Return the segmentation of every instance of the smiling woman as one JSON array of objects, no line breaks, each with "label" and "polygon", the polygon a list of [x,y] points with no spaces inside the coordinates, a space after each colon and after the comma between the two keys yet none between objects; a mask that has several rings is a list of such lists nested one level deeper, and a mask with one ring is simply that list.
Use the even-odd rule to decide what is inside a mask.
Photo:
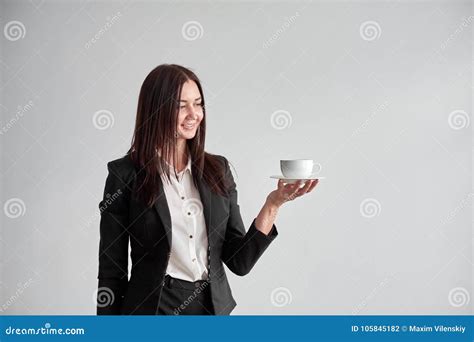
[{"label": "smiling woman", "polygon": [[[187,81],[183,85],[181,93],[180,106],[178,121],[180,123],[180,127],[184,127],[184,131],[185,132],[181,131],[181,137],[184,137],[191,140],[196,132],[196,129],[199,129],[199,125],[203,118],[203,101],[200,95],[199,89],[195,82],[191,81]],[[193,100],[191,99],[195,96],[199,96]]]},{"label": "smiling woman", "polygon": [[[151,71],[141,87],[132,146],[125,156],[107,163],[109,174],[106,181],[103,200],[98,204],[101,209],[97,306],[97,314],[178,315],[228,315],[236,305],[224,269],[224,264],[235,274],[242,276],[250,271],[278,233],[274,221],[279,208],[284,203],[312,190],[317,183],[311,182],[300,188],[301,183],[285,185],[280,181],[277,189],[270,193],[258,215],[246,231],[240,212],[236,186],[227,159],[204,151],[206,125],[206,114],[204,96],[199,79],[191,70],[175,64],[163,64]],[[129,242],[132,263],[130,280],[128,273]]]},{"label": "smiling woman", "polygon": [[144,82],[140,91],[134,135],[131,148],[128,154],[144,175],[139,192],[140,196],[147,205],[151,205],[156,198],[160,180],[158,174],[164,174],[170,181],[170,170],[167,163],[177,166],[180,171],[187,162],[188,154],[191,158],[192,168],[199,177],[203,177],[214,190],[221,194],[225,194],[225,186],[223,182],[224,167],[217,157],[204,151],[206,127],[205,103],[201,85],[197,76],[190,70],[178,65],[160,65],[149,73]]}]

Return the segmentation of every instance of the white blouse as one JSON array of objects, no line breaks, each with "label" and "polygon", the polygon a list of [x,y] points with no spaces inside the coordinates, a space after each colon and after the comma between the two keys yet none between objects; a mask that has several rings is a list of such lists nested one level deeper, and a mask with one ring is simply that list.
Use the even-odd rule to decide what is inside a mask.
[{"label": "white blouse", "polygon": [[170,212],[172,227],[172,240],[171,253],[166,272],[172,277],[190,281],[204,280],[208,278],[207,270],[208,262],[208,241],[202,203],[199,192],[193,182],[191,168],[191,157],[189,156],[187,165],[184,170],[177,174],[178,178],[175,177],[173,167],[167,163],[170,170],[171,185],[165,175],[161,175],[164,191],[166,197]]}]

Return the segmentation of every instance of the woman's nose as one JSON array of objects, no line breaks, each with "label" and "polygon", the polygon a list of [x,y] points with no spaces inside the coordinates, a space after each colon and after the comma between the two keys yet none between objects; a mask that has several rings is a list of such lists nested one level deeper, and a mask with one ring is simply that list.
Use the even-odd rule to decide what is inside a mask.
[{"label": "woman's nose", "polygon": [[193,110],[189,111],[188,110],[187,116],[186,114],[185,120],[189,121],[194,120],[196,120],[198,116],[196,114]]},{"label": "woman's nose", "polygon": [[188,119],[190,118],[197,119],[198,115],[198,109],[191,106],[189,106],[187,110],[187,115]]}]

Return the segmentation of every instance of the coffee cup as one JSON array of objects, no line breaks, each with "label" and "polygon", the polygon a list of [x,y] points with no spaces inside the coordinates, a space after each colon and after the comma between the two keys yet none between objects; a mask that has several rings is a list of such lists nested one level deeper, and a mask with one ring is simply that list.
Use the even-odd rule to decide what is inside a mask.
[{"label": "coffee cup", "polygon": [[280,166],[282,174],[285,178],[296,179],[301,179],[308,178],[312,175],[313,171],[314,163],[312,159],[295,159],[291,160],[280,160]]}]

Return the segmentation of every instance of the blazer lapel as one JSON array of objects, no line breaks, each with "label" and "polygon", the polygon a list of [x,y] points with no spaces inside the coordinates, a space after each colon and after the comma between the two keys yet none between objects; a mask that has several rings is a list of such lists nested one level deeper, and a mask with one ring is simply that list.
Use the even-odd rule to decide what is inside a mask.
[{"label": "blazer lapel", "polygon": [[171,247],[172,228],[170,212],[166,197],[164,191],[162,181],[160,176],[159,178],[159,190],[158,197],[154,204],[154,207],[158,213],[159,216],[164,227],[169,246]]},{"label": "blazer lapel", "polygon": [[210,236],[211,224],[211,217],[212,199],[213,197],[211,192],[207,185],[205,184],[204,180],[198,177],[197,180],[198,190],[200,194],[201,200],[203,207],[203,211],[207,233],[208,238],[208,240]]},{"label": "blazer lapel", "polygon": [[[159,183],[159,190],[158,197],[154,204],[154,207],[158,213],[159,216],[164,227],[168,243],[171,249],[172,235],[172,225],[169,207],[167,201],[164,191],[162,181],[160,176]],[[201,200],[203,207],[203,211],[207,233],[209,238],[211,223],[211,219],[212,197],[211,191],[202,179],[197,178],[197,187],[200,194]]]}]

